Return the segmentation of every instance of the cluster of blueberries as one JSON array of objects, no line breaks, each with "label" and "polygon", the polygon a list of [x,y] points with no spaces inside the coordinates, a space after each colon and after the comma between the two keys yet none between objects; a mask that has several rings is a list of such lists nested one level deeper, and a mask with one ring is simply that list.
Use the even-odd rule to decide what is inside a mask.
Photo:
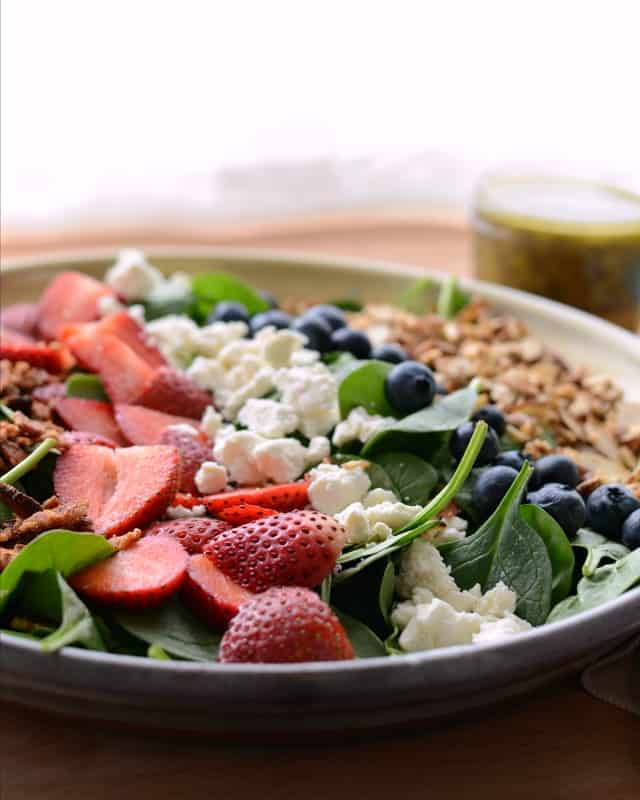
[{"label": "cluster of blueberries", "polygon": [[[527,501],[544,509],[555,519],[569,537],[574,536],[579,529],[586,526],[615,541],[620,541],[630,549],[640,548],[640,502],[627,487],[617,484],[604,485],[596,489],[588,498],[586,503],[576,489],[581,477],[574,462],[564,455],[549,455],[536,460],[528,488]],[[527,456],[515,450],[500,452],[500,438],[506,430],[506,419],[497,407],[488,405],[479,410],[470,421],[463,424],[455,431],[451,439],[451,450],[456,461],[461,458],[472,435],[477,421],[482,419],[490,426],[475,467],[489,466],[479,476],[473,488],[472,500],[475,511],[482,520],[487,519],[495,510],[513,482]]]},{"label": "cluster of blueberries", "polygon": [[307,336],[309,347],[323,354],[334,352],[348,353],[360,360],[374,359],[396,365],[389,372],[385,381],[385,390],[388,401],[396,412],[403,415],[411,414],[428,406],[432,403],[436,393],[445,393],[437,383],[432,371],[424,365],[409,359],[407,352],[397,343],[386,343],[374,348],[365,332],[349,328],[346,317],[342,310],[333,305],[325,304],[313,306],[295,318],[277,308],[276,300],[269,293],[261,292],[262,296],[271,305],[271,309],[250,317],[244,304],[225,300],[217,304],[209,318],[209,322],[219,322],[244,321],[253,335],[267,326],[283,329],[290,328]]}]

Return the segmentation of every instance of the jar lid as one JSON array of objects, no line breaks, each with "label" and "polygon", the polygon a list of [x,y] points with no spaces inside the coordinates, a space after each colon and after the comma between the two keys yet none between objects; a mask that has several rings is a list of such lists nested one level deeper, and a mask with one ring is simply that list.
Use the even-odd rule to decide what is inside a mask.
[{"label": "jar lid", "polygon": [[621,235],[640,234],[640,196],[605,184],[575,179],[544,176],[494,175],[484,179],[476,193],[475,211],[483,218],[495,223],[531,230],[583,235]]}]

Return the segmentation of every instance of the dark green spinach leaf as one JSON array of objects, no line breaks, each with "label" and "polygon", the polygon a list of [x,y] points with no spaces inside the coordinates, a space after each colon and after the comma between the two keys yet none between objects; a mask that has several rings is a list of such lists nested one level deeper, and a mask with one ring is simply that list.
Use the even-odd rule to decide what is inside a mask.
[{"label": "dark green spinach leaf", "polygon": [[76,372],[69,376],[65,385],[65,390],[66,396],[105,401],[109,400],[100,378],[96,375],[88,373]]},{"label": "dark green spinach leaf", "polygon": [[387,654],[384,646],[382,642],[365,624],[354,618],[334,608],[334,610],[344,628],[358,658],[370,658],[384,656]]},{"label": "dark green spinach leaf", "polygon": [[588,529],[580,529],[572,541],[572,547],[586,555],[582,567],[582,575],[588,577],[594,574],[597,569],[605,560],[616,561],[629,554],[629,549],[620,543],[608,539],[602,535]]},{"label": "dark green spinach leaf", "polygon": [[380,488],[392,490],[405,504],[425,506],[432,492],[438,481],[438,473],[432,465],[411,453],[388,452],[382,453],[376,458],[375,467],[368,470],[373,488]]},{"label": "dark green spinach leaf", "polygon": [[569,595],[572,585],[575,560],[571,544],[560,525],[543,509],[534,505],[522,505],[519,511],[520,517],[534,530],[539,534],[545,544],[552,568],[552,586],[551,605],[555,605]]},{"label": "dark green spinach leaf", "polygon": [[390,558],[385,568],[380,585],[378,597],[379,608],[385,623],[390,624],[390,617],[393,600],[395,593],[395,581],[396,575],[394,562]]},{"label": "dark green spinach leaf", "polygon": [[392,416],[394,412],[387,399],[385,389],[385,378],[392,367],[390,363],[374,360],[363,362],[357,362],[339,382],[338,396],[341,416],[344,420],[351,410],[357,407],[364,407],[369,414],[378,414],[384,416]]},{"label": "dark green spinach leaf", "polygon": [[269,309],[269,303],[251,287],[232,275],[222,272],[202,273],[194,276],[192,283],[192,290],[194,299],[192,313],[198,322],[204,323],[216,304],[221,301],[234,301],[244,304],[250,316]]},{"label": "dark green spinach leaf", "polygon": [[455,276],[446,280],[442,286],[439,293],[437,307],[438,314],[446,319],[453,319],[470,301],[470,295],[461,289]]},{"label": "dark green spinach leaf", "polygon": [[403,293],[398,300],[397,305],[415,314],[424,314],[435,310],[440,290],[440,285],[434,278],[426,277],[418,280],[407,289]]}]

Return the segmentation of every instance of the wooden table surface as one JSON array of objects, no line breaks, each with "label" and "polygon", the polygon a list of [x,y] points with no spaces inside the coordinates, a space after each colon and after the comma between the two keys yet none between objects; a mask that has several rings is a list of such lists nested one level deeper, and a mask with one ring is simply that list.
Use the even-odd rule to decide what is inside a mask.
[{"label": "wooden table surface", "polygon": [[[583,693],[577,678],[565,679],[524,698],[474,715],[471,719],[419,729],[413,733],[355,742],[313,743],[266,747],[225,745],[199,737],[130,731],[23,710],[0,702],[0,800],[108,800],[156,800],[190,798],[285,800],[310,800],[359,796],[372,800],[406,795],[424,798],[453,798],[539,800],[629,800],[640,795],[640,721]],[[57,234],[6,234],[2,243],[3,257],[55,250],[82,249],[94,244],[110,246],[153,244],[235,244],[390,259],[444,269],[463,275],[469,271],[469,236],[463,222],[449,217],[361,215],[300,221],[293,224],[264,224],[241,228],[173,227],[99,231],[67,231]]]}]

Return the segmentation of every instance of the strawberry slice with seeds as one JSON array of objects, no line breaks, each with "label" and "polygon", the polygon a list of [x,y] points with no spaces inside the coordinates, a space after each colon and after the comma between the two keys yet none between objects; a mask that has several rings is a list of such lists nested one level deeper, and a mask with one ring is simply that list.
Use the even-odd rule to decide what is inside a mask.
[{"label": "strawberry slice with seeds", "polygon": [[345,630],[331,608],[309,589],[297,587],[280,587],[271,589],[244,602],[232,620],[222,639],[220,651],[220,661],[224,663],[294,663],[314,661],[345,660],[353,659],[355,655]]},{"label": "strawberry slice with seeds", "polygon": [[162,446],[136,446],[112,450],[106,447],[89,444],[74,444],[58,459],[54,474],[54,485],[56,493],[62,502],[87,502],[88,512],[96,532],[109,536],[125,533],[137,527],[144,528],[164,513],[175,496],[179,474],[179,457],[175,448]]},{"label": "strawberry slice with seeds", "polygon": [[0,329],[0,345],[19,346],[31,346],[37,344],[37,340],[30,335],[2,326]]},{"label": "strawberry slice with seeds", "polygon": [[49,405],[53,403],[55,400],[66,397],[66,384],[62,382],[54,382],[34,388],[31,394],[33,399],[40,401]]},{"label": "strawberry slice with seeds", "polygon": [[191,425],[195,430],[200,431],[198,424],[191,418],[167,414],[162,412],[136,405],[119,404],[115,405],[115,418],[124,436],[130,443],[139,445],[148,444],[158,444],[164,431],[171,426],[180,425]]},{"label": "strawberry slice with seeds", "polygon": [[131,402],[170,414],[178,415],[200,419],[204,411],[212,402],[211,396],[203,390],[188,376],[170,367],[161,367],[155,370],[151,378],[138,396]]},{"label": "strawberry slice with seeds", "polygon": [[127,345],[115,336],[107,334],[101,340],[99,347],[99,366],[98,371],[106,392],[113,403],[135,403],[145,390],[146,386],[154,379],[154,369],[143,360]]},{"label": "strawberry slice with seeds", "polygon": [[85,431],[65,431],[57,437],[59,444],[63,447],[69,448],[76,444],[89,444],[98,445],[112,449],[115,449],[118,445],[116,442],[98,434],[92,433]]},{"label": "strawberry slice with seeds", "polygon": [[230,529],[230,525],[225,521],[206,518],[186,518],[180,519],[163,521],[155,523],[144,532],[144,536],[162,534],[171,536],[179,541],[190,554],[198,554],[202,553],[204,546],[221,533]]},{"label": "strawberry slice with seeds", "polygon": [[115,297],[114,291],[104,284],[82,273],[69,271],[58,274],[45,291],[41,300],[38,317],[38,328],[41,335],[46,339],[51,340],[57,338],[58,329],[64,324],[76,322],[88,322],[99,318],[98,302],[103,297]]},{"label": "strawberry slice with seeds", "polygon": [[233,527],[237,527],[267,517],[276,515],[278,512],[273,509],[245,503],[240,504],[226,508],[217,512],[217,516],[228,523]]},{"label": "strawberry slice with seeds", "polygon": [[303,508],[309,504],[308,485],[304,480],[293,483],[253,489],[240,489],[207,496],[200,498],[197,502],[204,503],[210,513],[216,514],[225,509],[242,503],[274,509],[278,511],[288,511]]},{"label": "strawberry slice with seeds", "polygon": [[249,592],[236,584],[213,565],[207,557],[202,555],[192,555],[189,560],[186,575],[182,589],[182,598],[186,606],[196,615],[212,627],[218,629],[224,629],[232,618],[237,614],[242,604],[250,600],[253,595]]},{"label": "strawberry slice with seeds", "polygon": [[118,551],[111,557],[90,566],[70,576],[69,583],[83,597],[106,606],[138,611],[154,608],[166,602],[180,587],[185,577],[188,559],[186,551],[176,540],[168,536],[159,535],[141,539],[126,549]]},{"label": "strawberry slice with seeds", "polygon": [[234,528],[219,535],[205,547],[204,552],[220,570],[241,586],[252,592],[261,592],[273,586],[296,586],[317,587],[332,571],[346,539],[346,533],[343,527],[333,518],[312,510],[300,510],[278,514]]},{"label": "strawberry slice with seeds", "polygon": [[81,431],[96,434],[120,445],[124,445],[125,441],[115,420],[112,406],[108,402],[72,397],[64,397],[57,400],[54,406],[57,413],[62,419],[66,426],[76,431]]},{"label": "strawberry slice with seeds", "polygon": [[19,303],[7,306],[0,310],[0,326],[22,334],[32,339],[37,336],[37,322],[40,311],[39,303]]},{"label": "strawberry slice with seeds", "polygon": [[159,444],[175,447],[180,457],[180,474],[178,487],[180,491],[190,493],[198,492],[195,482],[195,476],[203,462],[211,459],[211,442],[205,434],[197,431],[192,425],[178,425],[166,428],[160,437]]},{"label": "strawberry slice with seeds", "polygon": [[74,365],[74,360],[68,350],[57,345],[51,346],[44,343],[30,343],[23,335],[3,330],[0,336],[0,359],[6,359],[12,362],[22,361],[51,373],[58,374],[68,371]]}]

